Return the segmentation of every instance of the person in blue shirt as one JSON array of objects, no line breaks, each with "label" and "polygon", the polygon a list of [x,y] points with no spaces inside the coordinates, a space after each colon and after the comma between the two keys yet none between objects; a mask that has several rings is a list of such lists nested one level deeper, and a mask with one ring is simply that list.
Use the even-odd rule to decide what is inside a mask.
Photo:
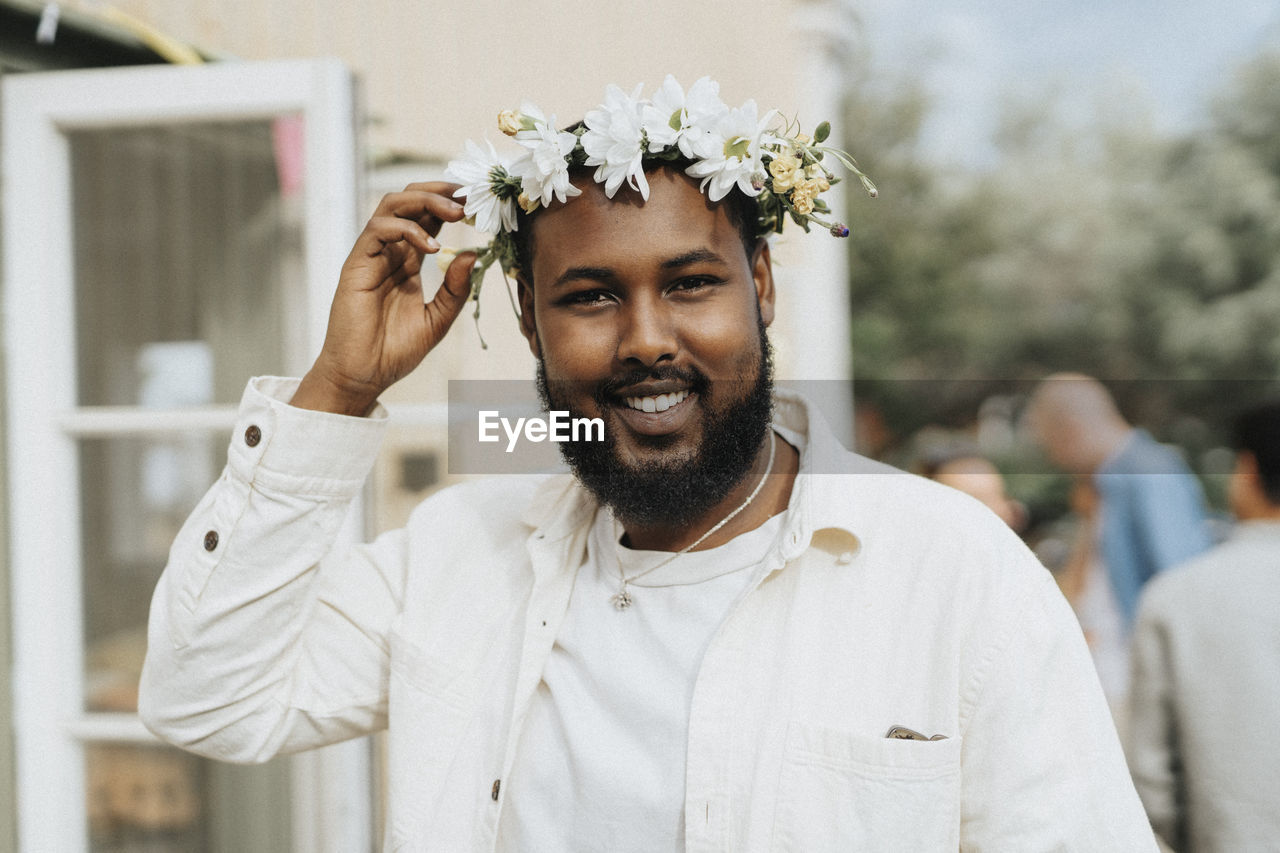
[{"label": "person in blue shirt", "polygon": [[1205,504],[1200,486],[1178,451],[1157,442],[1147,431],[1130,425],[1120,413],[1109,391],[1096,379],[1082,374],[1064,373],[1048,376],[1033,393],[1029,409],[1029,423],[1038,441],[1054,464],[1075,476],[1089,478],[1100,499],[1097,547],[1127,631],[1132,627],[1142,586],[1154,575],[1206,550],[1211,544]]}]

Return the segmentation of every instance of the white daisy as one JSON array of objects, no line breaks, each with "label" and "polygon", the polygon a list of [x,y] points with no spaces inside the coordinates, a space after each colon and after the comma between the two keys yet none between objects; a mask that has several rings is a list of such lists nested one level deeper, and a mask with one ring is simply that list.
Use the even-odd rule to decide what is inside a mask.
[{"label": "white daisy", "polygon": [[676,144],[685,123],[685,94],[683,89],[672,75],[667,75],[662,86],[655,93],[651,102],[643,105],[644,127],[651,152],[658,151]]},{"label": "white daisy", "polygon": [[[661,140],[661,148],[677,145],[684,156],[690,159],[698,159],[712,155],[724,143],[715,132],[716,125],[730,110],[719,98],[719,85],[708,77],[704,77],[695,82],[686,94],[674,78],[668,75],[663,85],[655,94],[653,100],[653,111],[661,120],[645,124],[651,141]],[[650,151],[660,150],[651,145]]]},{"label": "white daisy", "polygon": [[537,107],[527,103],[522,106],[523,115],[533,120],[533,128],[521,130],[515,134],[515,140],[530,152],[512,164],[511,173],[521,179],[521,191],[530,199],[537,199],[544,207],[549,205],[553,197],[563,203],[570,197],[580,195],[580,190],[570,183],[568,158],[577,144],[577,138],[572,132],[556,131],[556,120],[554,116],[548,121]]},{"label": "white daisy", "polygon": [[498,154],[491,143],[486,140],[487,152],[468,139],[464,156],[449,163],[444,173],[448,179],[464,185],[453,194],[455,198],[466,197],[464,211],[467,216],[473,218],[476,228],[484,233],[497,234],[500,230],[511,231],[517,230],[517,210],[514,198],[499,198],[495,191],[511,173],[511,164],[508,159]]},{"label": "white daisy", "polygon": [[611,199],[624,181],[648,201],[649,187],[643,171],[642,158],[644,153],[644,106],[639,99],[640,86],[629,96],[613,84],[606,91],[605,101],[600,107],[587,113],[583,121],[587,129],[581,137],[581,143],[587,156],[586,165],[597,167],[593,179],[605,183],[605,195]]},{"label": "white daisy", "polygon": [[757,118],[757,107],[754,100],[748,100],[739,108],[728,110],[708,131],[708,139],[703,141],[712,149],[686,169],[686,174],[702,180],[700,187],[712,202],[720,200],[736,186],[749,197],[757,196],[764,185],[758,178],[763,172],[760,147],[764,143],[777,141],[765,130],[777,112],[772,110],[762,118]]}]

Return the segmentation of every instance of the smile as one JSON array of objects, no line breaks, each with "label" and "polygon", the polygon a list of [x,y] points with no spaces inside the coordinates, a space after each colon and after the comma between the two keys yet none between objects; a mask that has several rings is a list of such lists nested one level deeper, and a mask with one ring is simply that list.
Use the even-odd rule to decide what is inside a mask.
[{"label": "smile", "polygon": [[685,390],[653,396],[635,397],[625,397],[625,404],[632,409],[648,413],[662,412],[682,402],[689,396],[689,392]]}]

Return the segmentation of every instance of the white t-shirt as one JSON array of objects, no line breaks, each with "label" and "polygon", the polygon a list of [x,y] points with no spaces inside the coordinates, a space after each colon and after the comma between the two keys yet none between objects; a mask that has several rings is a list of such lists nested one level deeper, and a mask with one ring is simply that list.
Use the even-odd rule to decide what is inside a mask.
[{"label": "white t-shirt", "polygon": [[618,544],[621,529],[607,509],[600,509],[592,526],[586,560],[578,573],[566,617],[530,707],[518,745],[500,823],[498,845],[499,851],[595,851],[653,853],[684,851],[684,803],[687,732],[692,694],[702,657],[712,637],[781,530],[782,514],[717,548],[685,554],[628,585],[634,603],[627,610],[617,611],[609,599],[620,590],[619,562],[628,579],[670,557],[671,553],[628,549]]}]

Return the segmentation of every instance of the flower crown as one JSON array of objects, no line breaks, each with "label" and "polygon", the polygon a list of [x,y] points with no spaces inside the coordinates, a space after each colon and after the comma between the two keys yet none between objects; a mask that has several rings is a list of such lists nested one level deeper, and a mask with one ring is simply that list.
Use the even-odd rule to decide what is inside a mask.
[{"label": "flower crown", "polygon": [[760,117],[754,100],[732,109],[719,98],[719,84],[704,76],[686,92],[670,74],[651,99],[641,99],[641,85],[629,95],[613,84],[607,88],[604,103],[586,114],[583,121],[569,130],[558,130],[554,119],[526,101],[518,111],[506,110],[498,115],[498,128],[525,150],[516,158],[499,153],[487,140],[483,148],[468,139],[464,156],[449,163],[445,175],[463,186],[453,195],[466,198],[464,213],[478,230],[494,236],[490,243],[474,250],[479,255],[471,276],[472,299],[477,299],[485,271],[497,261],[505,275],[518,267],[513,233],[518,229],[518,208],[528,213],[581,194],[570,181],[570,169],[594,166],[593,180],[604,185],[605,196],[611,199],[624,184],[648,200],[649,188],[644,169],[645,163],[691,161],[684,173],[701,180],[700,189],[715,203],[736,189],[759,202],[758,234],[781,233],[787,217],[806,231],[816,223],[840,238],[849,235],[847,226],[829,220],[831,209],[820,195],[840,180],[823,162],[828,155],[857,177],[870,196],[876,197],[877,189],[846,152],[823,145],[830,133],[830,123],[823,121],[809,137],[773,110]]}]

